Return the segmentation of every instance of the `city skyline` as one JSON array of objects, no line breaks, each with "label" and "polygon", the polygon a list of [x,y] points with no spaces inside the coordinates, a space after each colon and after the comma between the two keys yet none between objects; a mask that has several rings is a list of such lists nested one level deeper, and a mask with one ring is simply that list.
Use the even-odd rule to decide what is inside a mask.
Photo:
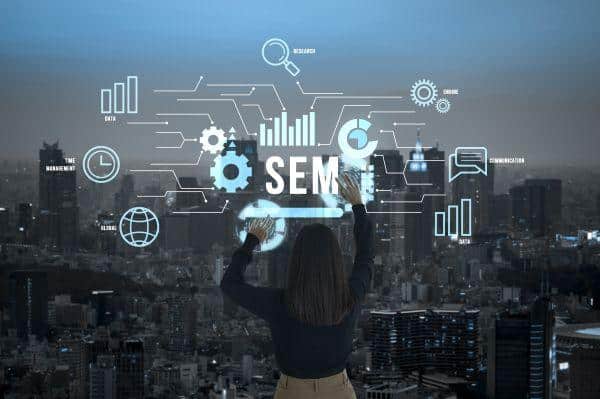
[{"label": "city skyline", "polygon": [[474,0],[403,2],[393,0],[289,3],[272,0],[249,2],[109,2],[89,4],[68,0],[47,4],[1,3],[0,12],[9,18],[0,26],[1,89],[0,182],[0,399],[269,399],[295,378],[321,390],[321,381],[339,381],[359,399],[598,399],[600,393],[600,253],[599,89],[595,71],[600,70],[599,1],[482,3]]}]

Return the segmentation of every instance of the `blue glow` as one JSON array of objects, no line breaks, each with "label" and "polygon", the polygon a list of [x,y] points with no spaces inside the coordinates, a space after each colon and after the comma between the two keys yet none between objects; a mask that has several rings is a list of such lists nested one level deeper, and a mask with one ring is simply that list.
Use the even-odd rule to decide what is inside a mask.
[{"label": "blue glow", "polygon": [[331,208],[327,207],[292,208],[270,207],[261,208],[249,208],[244,217],[255,218],[264,218],[270,216],[274,218],[339,218],[343,216],[344,210],[336,207]]},{"label": "blue glow", "polygon": [[596,336],[600,336],[600,327],[595,327],[597,328],[588,328],[574,331],[577,333]]},{"label": "blue glow", "polygon": [[[261,243],[260,248],[261,252],[266,252],[277,248],[285,239],[287,230],[285,218],[279,217],[275,219],[275,224],[273,232],[270,235],[265,241]],[[256,218],[257,216],[251,216],[257,212],[256,209],[275,209],[280,207],[277,204],[271,201],[263,199],[260,199],[249,204],[239,212],[238,219],[245,222],[247,219]],[[238,229],[237,235],[240,241],[244,242],[247,235],[245,223],[243,223],[242,227]],[[265,217],[263,216],[258,216],[259,217]]]}]

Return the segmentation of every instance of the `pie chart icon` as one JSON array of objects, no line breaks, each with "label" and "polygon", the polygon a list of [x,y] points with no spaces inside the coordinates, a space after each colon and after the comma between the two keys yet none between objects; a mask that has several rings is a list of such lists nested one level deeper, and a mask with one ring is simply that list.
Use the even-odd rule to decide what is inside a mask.
[{"label": "pie chart icon", "polygon": [[368,131],[372,124],[368,120],[357,118],[348,121],[343,124],[338,133],[338,145],[345,155],[351,158],[364,158],[371,155],[377,147],[378,141],[376,140],[369,141]]}]

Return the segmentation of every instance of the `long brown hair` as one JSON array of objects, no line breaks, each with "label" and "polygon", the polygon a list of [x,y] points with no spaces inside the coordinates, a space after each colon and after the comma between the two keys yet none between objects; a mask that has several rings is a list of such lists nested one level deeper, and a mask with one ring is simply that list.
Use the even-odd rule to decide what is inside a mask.
[{"label": "long brown hair", "polygon": [[286,303],[292,316],[299,320],[312,325],[332,325],[339,324],[353,304],[353,298],[350,291],[339,244],[334,232],[328,227],[322,224],[311,224],[303,227],[296,238],[289,263],[287,285],[285,293]]}]

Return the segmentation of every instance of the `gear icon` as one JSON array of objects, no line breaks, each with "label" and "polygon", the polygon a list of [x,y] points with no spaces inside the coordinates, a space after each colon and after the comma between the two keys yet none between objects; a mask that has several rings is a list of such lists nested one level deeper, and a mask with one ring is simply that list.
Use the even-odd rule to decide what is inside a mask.
[{"label": "gear icon", "polygon": [[[210,126],[210,128],[203,130],[199,139],[199,141],[202,145],[203,150],[211,153],[212,154],[216,154],[222,151],[227,140],[225,136],[225,132],[221,129],[214,126]],[[212,137],[216,137],[217,141],[211,144],[209,139]]]},{"label": "gear icon", "polygon": [[424,107],[430,106],[436,99],[438,94],[437,89],[434,83],[429,80],[425,79],[421,79],[414,83],[411,89],[411,97],[414,103],[419,106]]},{"label": "gear icon", "polygon": [[451,104],[449,100],[445,98],[441,98],[437,100],[435,107],[438,112],[443,114],[448,113],[451,107]]},{"label": "gear icon", "polygon": [[[214,184],[217,189],[224,189],[228,193],[235,193],[237,189],[244,189],[249,183],[248,178],[252,177],[252,167],[248,165],[249,159],[243,154],[238,155],[231,148],[235,149],[235,145],[233,145],[228,148],[225,155],[218,155],[214,160],[213,164],[210,169],[210,174],[214,179]],[[237,175],[232,178],[225,177],[225,168],[231,165],[237,169]]]}]

